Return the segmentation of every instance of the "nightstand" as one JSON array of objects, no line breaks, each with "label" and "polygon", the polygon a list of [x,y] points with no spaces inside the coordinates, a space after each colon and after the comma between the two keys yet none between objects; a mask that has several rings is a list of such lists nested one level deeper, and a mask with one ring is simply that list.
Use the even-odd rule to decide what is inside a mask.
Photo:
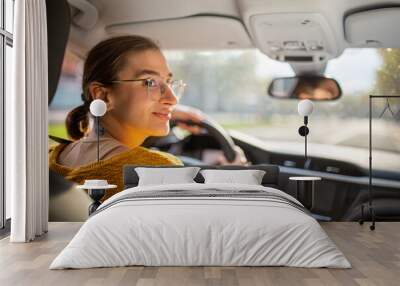
[{"label": "nightstand", "polygon": [[118,187],[115,185],[111,185],[105,180],[85,180],[85,184],[77,186],[77,188],[89,190],[88,191],[89,196],[93,199],[93,203],[89,206],[88,210],[90,215],[97,210],[97,209],[101,204],[100,200],[102,199],[105,194],[107,189],[112,189]]},{"label": "nightstand", "polygon": [[320,177],[310,177],[302,176],[304,177],[298,176],[300,177],[289,177],[289,180],[294,181],[296,181],[296,199],[298,199],[308,210],[312,211],[315,205],[315,185],[316,181],[320,181],[323,179]]}]

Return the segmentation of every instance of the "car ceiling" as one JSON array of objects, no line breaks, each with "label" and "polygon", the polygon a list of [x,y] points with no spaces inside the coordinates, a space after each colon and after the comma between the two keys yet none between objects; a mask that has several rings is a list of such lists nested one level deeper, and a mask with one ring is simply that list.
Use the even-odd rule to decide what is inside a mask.
[{"label": "car ceiling", "polygon": [[71,7],[72,21],[69,44],[72,51],[83,57],[91,47],[104,38],[121,34],[138,34],[147,36],[158,41],[163,49],[201,49],[199,50],[257,48],[272,59],[289,62],[297,74],[311,73],[316,74],[323,72],[328,61],[339,56],[346,47],[400,47],[400,0],[393,1],[371,0],[227,0],[168,0],[148,0],[144,1],[134,0],[68,0]]}]

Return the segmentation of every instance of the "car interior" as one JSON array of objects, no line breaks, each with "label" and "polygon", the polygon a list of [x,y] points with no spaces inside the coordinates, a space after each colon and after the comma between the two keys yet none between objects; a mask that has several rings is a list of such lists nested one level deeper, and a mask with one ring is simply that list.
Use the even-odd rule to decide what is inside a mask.
[{"label": "car interior", "polygon": [[[212,122],[202,122],[203,134],[183,134],[174,127],[168,136],[148,138],[143,145],[178,155],[186,165],[210,164],[214,155],[222,152],[229,161],[234,157],[233,144],[240,146],[251,164],[274,164],[280,166],[279,188],[293,195],[297,186],[288,178],[292,176],[318,176],[323,178],[318,187],[321,191],[316,194],[314,212],[328,220],[356,221],[361,219],[361,205],[368,201],[368,106],[365,98],[376,91],[386,92],[384,85],[377,90],[373,84],[374,76],[363,76],[363,59],[368,62],[384,50],[398,53],[398,38],[384,31],[398,23],[398,10],[396,5],[379,1],[337,1],[330,3],[323,1],[253,1],[244,0],[204,1],[149,1],[143,2],[128,1],[87,1],[73,0],[48,4],[50,89],[49,102],[50,115],[49,134],[65,138],[60,128],[52,128],[52,113],[57,126],[61,124],[66,111],[79,101],[79,81],[72,77],[80,75],[69,66],[77,65],[76,71],[90,48],[104,38],[124,34],[144,35],[157,40],[178,75],[188,75],[191,81],[182,103],[202,108],[204,112],[211,111]],[[378,122],[374,134],[377,145],[374,150],[373,186],[376,215],[388,218],[399,217],[400,159],[398,145],[398,120],[386,119],[391,128],[384,132],[385,125]],[[50,203],[50,218],[56,220],[73,220],[86,217],[86,207],[91,201],[84,192],[60,192],[58,187],[51,186]],[[309,157],[305,160],[303,138],[296,132],[303,119],[297,115],[297,101],[310,97],[316,104],[317,114],[310,115]],[[227,93],[238,92],[236,103],[230,103],[229,96],[202,72],[193,71],[200,58],[206,59],[212,77],[219,65],[214,63],[225,55],[225,74],[214,80],[238,82],[222,84]],[[316,89],[325,79],[334,89],[327,98],[316,97]],[[260,77],[261,84],[250,78],[247,83],[230,75],[248,78],[257,77],[257,69],[252,65],[271,71],[268,76]],[[62,206],[69,200],[74,201],[75,215],[63,215]],[[246,54],[253,59],[234,66],[239,61],[233,53]],[[274,122],[258,128],[257,120]],[[307,93],[309,97],[301,97],[300,89],[314,90]],[[357,123],[346,125],[345,120],[356,118]],[[376,74],[380,71],[378,67],[369,69]],[[399,107],[399,101],[393,100],[392,105]],[[352,102],[353,97],[365,99]],[[332,134],[323,133],[331,127]],[[333,72],[335,62],[341,61]],[[376,104],[377,111],[384,102]],[[201,97],[210,99],[204,104]],[[223,97],[219,103],[214,97]],[[274,67],[280,71],[273,73]],[[257,101],[252,106],[250,100]],[[279,128],[288,130],[283,133]],[[195,31],[196,37],[190,36]]]}]

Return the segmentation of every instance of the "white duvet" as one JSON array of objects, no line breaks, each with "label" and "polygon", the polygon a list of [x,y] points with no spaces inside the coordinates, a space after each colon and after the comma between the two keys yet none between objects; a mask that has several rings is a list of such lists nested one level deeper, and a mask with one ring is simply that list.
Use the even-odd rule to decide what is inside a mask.
[{"label": "white duvet", "polygon": [[279,190],[262,186],[230,184],[203,184],[193,183],[157,186],[142,186],[128,189],[111,197],[99,207],[100,211],[85,222],[71,241],[50,265],[50,269],[108,267],[134,265],[157,266],[268,266],[319,267],[346,268],[352,267],[348,261],[319,225],[317,221],[308,214],[293,206],[277,200],[265,200],[261,198],[231,197],[189,197],[157,198],[118,201],[123,197],[148,191],[188,190],[204,192],[208,189],[231,191],[261,190],[284,198],[300,205],[294,198]]}]

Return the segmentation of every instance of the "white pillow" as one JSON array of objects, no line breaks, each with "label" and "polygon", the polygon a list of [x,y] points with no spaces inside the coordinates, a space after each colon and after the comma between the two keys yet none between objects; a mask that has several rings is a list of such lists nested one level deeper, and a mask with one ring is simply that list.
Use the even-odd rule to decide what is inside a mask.
[{"label": "white pillow", "polygon": [[262,170],[226,170],[210,169],[207,169],[200,171],[205,180],[205,183],[231,183],[242,184],[261,185],[263,177],[266,172]]},{"label": "white pillow", "polygon": [[191,183],[195,183],[194,179],[200,169],[199,167],[189,167],[167,168],[158,168],[138,167],[134,169],[138,175],[139,179],[138,186],[153,185],[174,184]]}]

